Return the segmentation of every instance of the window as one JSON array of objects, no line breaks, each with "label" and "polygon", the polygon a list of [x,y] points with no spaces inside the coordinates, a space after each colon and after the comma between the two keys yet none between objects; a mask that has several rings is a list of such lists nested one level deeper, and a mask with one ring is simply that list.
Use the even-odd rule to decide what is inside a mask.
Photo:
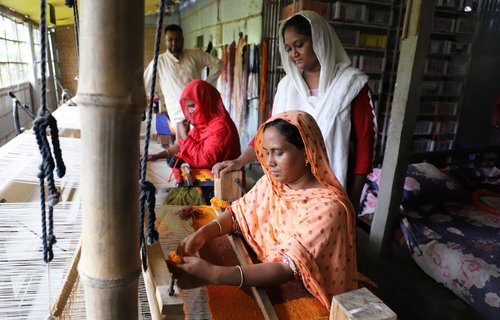
[{"label": "window", "polygon": [[6,87],[25,82],[29,80],[30,50],[28,43],[29,33],[27,24],[18,21],[0,13],[0,88]]},{"label": "window", "polygon": [[[41,79],[41,46],[40,29],[32,28],[32,36],[34,55],[34,62],[36,70],[36,78],[37,80]],[[46,70],[46,78],[50,77],[49,63],[51,59],[49,55],[48,47],[51,43],[49,38],[51,33],[49,31],[46,36]]]},{"label": "window", "polygon": [[204,43],[204,37],[202,34],[201,36],[197,36],[196,41],[196,47],[202,49],[203,49]]}]

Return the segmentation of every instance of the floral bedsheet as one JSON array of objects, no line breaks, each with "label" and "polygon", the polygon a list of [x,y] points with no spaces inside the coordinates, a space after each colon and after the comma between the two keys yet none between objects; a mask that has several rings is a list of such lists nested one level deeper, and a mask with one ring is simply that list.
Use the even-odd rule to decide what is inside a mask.
[{"label": "floral bedsheet", "polygon": [[438,205],[432,204],[406,209],[400,224],[414,260],[428,275],[451,290],[458,296],[470,305],[487,319],[500,319],[500,216],[482,211],[468,204],[452,202],[444,202]]}]

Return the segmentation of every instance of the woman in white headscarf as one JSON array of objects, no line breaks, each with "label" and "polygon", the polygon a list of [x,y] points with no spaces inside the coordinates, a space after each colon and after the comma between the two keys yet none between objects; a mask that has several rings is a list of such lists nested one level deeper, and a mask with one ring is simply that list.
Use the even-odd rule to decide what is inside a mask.
[{"label": "woman in white headscarf", "polygon": [[[279,82],[273,106],[272,114],[276,114],[289,110],[301,110],[310,113],[318,123],[326,145],[330,167],[347,191],[352,202],[357,207],[365,176],[370,172],[376,131],[376,127],[371,94],[367,84],[368,76],[358,69],[351,66],[351,62],[332,27],[324,18],[312,11],[302,11],[287,19],[280,28],[279,50],[286,76]],[[252,142],[245,152],[237,159],[216,164],[212,169],[216,176],[227,171],[237,170],[256,158]]]}]

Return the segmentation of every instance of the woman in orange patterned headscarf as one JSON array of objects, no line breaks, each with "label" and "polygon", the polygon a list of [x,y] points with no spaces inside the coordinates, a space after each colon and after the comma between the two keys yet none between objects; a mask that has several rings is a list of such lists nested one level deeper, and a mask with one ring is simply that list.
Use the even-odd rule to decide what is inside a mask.
[{"label": "woman in orange patterned headscarf", "polygon": [[300,111],[288,111],[269,119],[258,131],[255,144],[258,160],[262,164],[265,174],[248,194],[231,204],[229,208],[213,222],[208,224],[182,241],[179,251],[185,255],[195,254],[209,240],[226,233],[239,231],[262,263],[248,266],[224,267],[212,265],[197,257],[185,257],[185,264],[178,266],[174,273],[178,279],[178,286],[187,288],[210,284],[221,284],[253,286],[272,285],[300,278],[309,292],[317,298],[329,310],[332,296],[358,287],[356,282],[355,227],[353,209],[344,189],[331,171],[320,129],[310,114]]}]

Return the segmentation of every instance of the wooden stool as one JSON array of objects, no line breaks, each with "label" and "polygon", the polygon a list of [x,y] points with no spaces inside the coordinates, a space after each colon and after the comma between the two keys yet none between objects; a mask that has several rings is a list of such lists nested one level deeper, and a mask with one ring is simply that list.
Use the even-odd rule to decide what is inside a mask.
[{"label": "wooden stool", "polygon": [[330,320],[396,320],[397,318],[396,314],[369,290],[364,288],[359,289],[334,296],[332,300],[330,315]]}]

